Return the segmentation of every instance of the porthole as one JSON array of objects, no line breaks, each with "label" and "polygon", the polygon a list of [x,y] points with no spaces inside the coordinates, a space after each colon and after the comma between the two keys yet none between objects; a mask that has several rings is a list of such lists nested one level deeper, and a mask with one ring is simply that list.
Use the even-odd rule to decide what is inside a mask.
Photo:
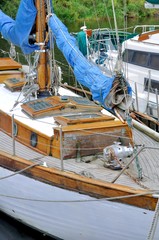
[{"label": "porthole", "polygon": [[32,131],[30,139],[30,143],[32,147],[36,147],[37,146],[38,138],[37,134],[33,132]]},{"label": "porthole", "polygon": [[17,136],[18,132],[18,127],[16,123],[14,121],[13,128],[13,135],[16,136]]}]

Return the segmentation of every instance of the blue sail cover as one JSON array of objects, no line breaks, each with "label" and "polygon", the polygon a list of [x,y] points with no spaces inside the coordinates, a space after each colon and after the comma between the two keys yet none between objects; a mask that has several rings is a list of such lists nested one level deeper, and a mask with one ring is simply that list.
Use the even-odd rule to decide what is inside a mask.
[{"label": "blue sail cover", "polygon": [[14,20],[5,14],[0,10],[0,31],[4,38],[9,41],[13,43],[14,45],[19,46],[22,50],[24,54],[29,54],[36,50],[38,47],[35,45],[30,45],[28,41],[29,35],[35,21],[37,11],[36,10],[33,0],[21,0],[21,1],[16,18],[16,20]]},{"label": "blue sail cover", "polygon": [[49,25],[54,34],[56,39],[56,43],[59,49],[61,50],[69,64],[71,65],[74,71],[75,76],[78,82],[82,84],[84,86],[90,89],[91,92],[93,97],[93,100],[100,102],[101,104],[107,108],[104,103],[105,98],[106,98],[110,91],[111,90],[114,77],[108,77],[103,74],[102,73],[98,67],[90,63],[83,55],[78,48],[77,44],[76,43],[76,39],[72,36],[69,33],[65,25],[59,20],[55,14],[54,14],[50,17],[49,21]]}]

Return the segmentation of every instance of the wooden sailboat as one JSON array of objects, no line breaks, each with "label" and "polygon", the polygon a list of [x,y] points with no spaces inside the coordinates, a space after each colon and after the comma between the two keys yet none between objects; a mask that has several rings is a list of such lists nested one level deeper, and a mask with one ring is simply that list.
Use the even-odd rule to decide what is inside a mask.
[{"label": "wooden sailboat", "polygon": [[[20,6],[22,10],[33,8],[32,17],[36,15],[36,30],[31,29],[33,44],[31,48],[35,50],[38,61],[30,65],[29,71],[24,71],[23,67],[10,59],[1,60],[0,91],[0,210],[20,221],[46,234],[59,239],[101,240],[106,239],[120,240],[127,239],[145,239],[151,229],[155,237],[159,235],[158,229],[151,225],[154,215],[157,199],[158,182],[152,178],[152,174],[156,171],[158,144],[149,138],[142,140],[142,134],[135,130],[138,137],[134,139],[134,134],[131,127],[125,121],[121,121],[108,112],[102,107],[63,88],[59,87],[55,77],[57,69],[53,64],[51,50],[48,46],[52,40],[52,31],[46,27],[46,14],[51,21],[50,26],[58,21],[51,11],[51,2],[42,0],[35,1],[37,13],[34,9],[34,1],[22,0]],[[151,160],[151,179],[143,176],[142,171],[147,173],[145,162],[149,161],[149,154],[141,150],[152,149]],[[151,143],[151,147],[143,147],[138,151],[142,153],[139,165],[138,154],[134,155],[135,148],[144,141]],[[1,21],[5,18],[1,11],[2,16]],[[135,163],[138,163],[136,172]],[[54,35],[57,29],[53,29]],[[25,41],[24,47],[27,53]]]}]

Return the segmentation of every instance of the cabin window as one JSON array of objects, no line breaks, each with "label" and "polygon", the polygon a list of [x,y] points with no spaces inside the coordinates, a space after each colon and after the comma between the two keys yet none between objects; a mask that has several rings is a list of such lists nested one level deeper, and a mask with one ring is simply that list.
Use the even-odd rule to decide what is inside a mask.
[{"label": "cabin window", "polygon": [[149,92],[154,93],[155,93],[155,89],[157,89],[158,90],[158,94],[159,96],[159,82],[151,79],[150,81],[150,85],[149,83],[149,79],[147,78],[146,78],[144,80],[144,90],[147,91],[148,91],[148,87],[149,88]]},{"label": "cabin window", "polygon": [[159,70],[159,55],[157,54],[151,54],[150,58],[150,62],[149,66],[152,70],[153,69]]},{"label": "cabin window", "polygon": [[132,58],[132,63],[134,63],[136,65],[142,66],[146,66],[148,61],[148,55],[149,57],[148,53],[144,52],[136,51],[135,50]]},{"label": "cabin window", "polygon": [[126,62],[131,63],[131,61],[134,51],[127,49],[126,49],[123,54],[123,61]]},{"label": "cabin window", "polygon": [[150,53],[139,51],[127,49],[125,49],[125,51],[123,53],[123,61],[129,63],[143,67],[146,67],[150,69],[159,70],[159,54],[154,53]]}]

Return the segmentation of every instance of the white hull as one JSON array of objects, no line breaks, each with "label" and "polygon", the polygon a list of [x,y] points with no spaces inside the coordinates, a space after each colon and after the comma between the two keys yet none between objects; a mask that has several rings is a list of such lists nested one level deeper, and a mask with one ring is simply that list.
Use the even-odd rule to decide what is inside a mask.
[{"label": "white hull", "polygon": [[[151,116],[155,118],[158,118],[157,105],[158,99],[159,101],[159,95],[157,99],[157,95],[154,93],[149,92],[144,90],[144,79],[146,78],[148,79],[149,78],[148,73],[149,75],[149,70],[145,68],[143,68],[129,64],[128,67],[129,71],[127,72],[126,77],[129,82],[131,87],[132,87],[133,93],[133,97],[135,100],[134,104],[135,110],[140,111],[138,112],[146,113]],[[151,73],[151,78],[157,80],[155,81],[159,82],[158,73],[157,71],[153,70]],[[127,67],[124,66],[126,70]],[[137,94],[137,99],[136,97]]]},{"label": "white hull", "polygon": [[[144,240],[147,238],[151,225],[154,213],[154,212],[118,203],[106,201],[81,201],[84,200],[89,200],[94,199],[88,196],[70,191],[58,188],[21,175],[17,175],[1,180],[0,189],[0,210],[1,210],[14,218],[28,225],[49,235],[58,237],[65,240],[101,240],[105,239],[120,240]],[[6,176],[11,174],[12,172],[3,168],[0,168],[0,176]],[[156,232],[156,236],[159,236],[159,232]],[[33,199],[36,201],[30,201],[29,199]],[[23,200],[19,198],[27,199],[29,200]],[[79,199],[79,203],[75,201]],[[14,196],[12,198],[8,196]],[[47,200],[45,201],[39,201],[41,200]]]}]

